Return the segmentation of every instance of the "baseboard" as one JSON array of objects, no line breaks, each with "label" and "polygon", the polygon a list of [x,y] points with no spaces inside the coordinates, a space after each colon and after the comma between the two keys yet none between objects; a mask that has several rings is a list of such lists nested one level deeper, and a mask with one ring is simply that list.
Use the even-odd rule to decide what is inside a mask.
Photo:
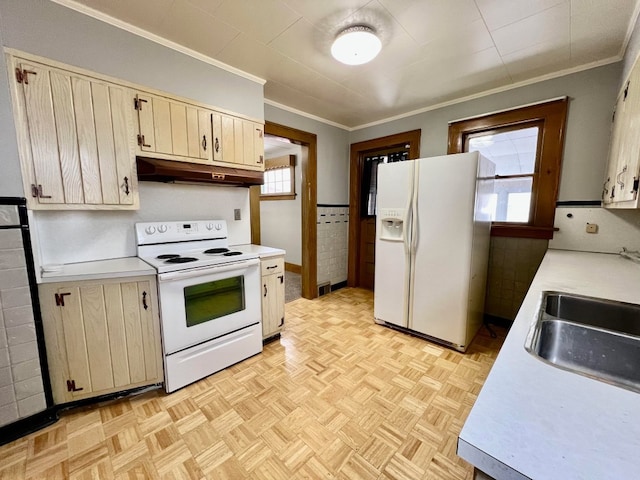
[{"label": "baseboard", "polygon": [[302,267],[299,265],[286,262],[285,263],[285,271],[288,271],[294,273],[301,274],[302,272]]},{"label": "baseboard", "polygon": [[334,284],[331,285],[331,290],[332,292],[339,289],[347,286],[347,281],[344,281]]},{"label": "baseboard", "polygon": [[484,323],[489,324],[495,325],[501,327],[509,329],[513,325],[513,320],[511,320],[496,316],[489,314],[484,314]]}]

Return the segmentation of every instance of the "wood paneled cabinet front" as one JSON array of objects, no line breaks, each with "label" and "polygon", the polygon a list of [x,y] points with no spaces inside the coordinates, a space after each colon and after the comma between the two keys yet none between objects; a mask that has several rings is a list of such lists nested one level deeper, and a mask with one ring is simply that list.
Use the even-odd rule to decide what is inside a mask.
[{"label": "wood paneled cabinet front", "polygon": [[213,137],[213,161],[226,166],[256,170],[264,170],[264,128],[263,124],[217,112],[212,115]]},{"label": "wood paneled cabinet front", "polygon": [[613,116],[611,134],[608,163],[603,184],[602,200],[606,208],[640,208],[640,200],[638,196],[640,173],[640,114],[640,62],[637,61],[632,69],[628,79],[618,96]]},{"label": "wood paneled cabinet front", "polygon": [[139,203],[133,139],[130,134],[133,124],[128,91],[125,87],[37,62],[7,55],[8,63],[13,78],[12,95],[23,176],[30,209],[138,209]]},{"label": "wood paneled cabinet front", "polygon": [[133,101],[133,108],[137,111],[138,123],[138,132],[136,137],[138,148],[138,154],[142,156],[152,153],[154,157],[172,160],[180,160],[198,163],[211,163],[213,159],[212,126],[212,111],[163,97],[144,93],[137,93]]},{"label": "wood paneled cabinet front", "polygon": [[284,327],[285,285],[284,256],[278,256],[262,259],[261,264],[263,288],[262,293],[262,317],[263,339],[275,336],[282,331]]},{"label": "wood paneled cabinet front", "polygon": [[97,281],[67,282],[40,285],[39,289],[49,369],[55,403],[60,404],[162,382],[163,376],[155,277],[147,276]]}]

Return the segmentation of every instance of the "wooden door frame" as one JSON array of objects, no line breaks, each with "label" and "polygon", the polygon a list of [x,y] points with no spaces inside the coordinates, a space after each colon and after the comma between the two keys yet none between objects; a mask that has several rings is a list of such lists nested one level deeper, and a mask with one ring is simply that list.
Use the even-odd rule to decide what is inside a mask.
[{"label": "wooden door frame", "polygon": [[361,238],[360,231],[361,187],[361,178],[365,155],[370,152],[387,148],[394,145],[409,144],[409,159],[420,158],[420,146],[421,130],[419,129],[350,144],[350,178],[349,201],[349,227],[348,256],[348,275],[347,284],[354,287],[359,285],[360,242]]},{"label": "wooden door frame", "polygon": [[[302,284],[302,297],[309,299],[317,298],[317,226],[316,222],[317,214],[317,135],[286,126],[266,121],[264,133],[290,139],[294,143],[308,147],[308,156],[302,155],[300,161],[300,167],[302,175],[301,200],[301,214],[302,270],[301,274]],[[255,244],[260,244],[260,202],[259,197],[260,187],[251,187],[250,193],[251,241]]]}]

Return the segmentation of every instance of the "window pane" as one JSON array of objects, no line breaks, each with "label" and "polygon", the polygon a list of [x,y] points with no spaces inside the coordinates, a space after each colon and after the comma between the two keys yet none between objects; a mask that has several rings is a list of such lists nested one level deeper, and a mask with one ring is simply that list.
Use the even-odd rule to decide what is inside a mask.
[{"label": "window pane", "polygon": [[538,127],[531,127],[501,133],[476,136],[469,139],[468,151],[479,151],[496,165],[496,175],[530,174],[534,172],[539,129]]},{"label": "window pane", "polygon": [[496,180],[494,184],[494,198],[491,203],[494,208],[492,220],[500,222],[528,222],[529,218],[531,203],[531,197],[532,177],[524,177],[526,178],[503,179]]}]

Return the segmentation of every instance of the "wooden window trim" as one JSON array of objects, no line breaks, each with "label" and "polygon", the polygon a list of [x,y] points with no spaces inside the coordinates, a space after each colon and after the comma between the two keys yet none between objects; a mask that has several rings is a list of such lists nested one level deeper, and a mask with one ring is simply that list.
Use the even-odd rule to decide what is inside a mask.
[{"label": "wooden window trim", "polygon": [[283,194],[285,195],[277,194],[261,194],[260,197],[260,201],[282,200],[295,200],[296,196],[295,192],[292,194]]},{"label": "wooden window trim", "polygon": [[536,121],[541,123],[538,158],[533,178],[531,213],[530,221],[525,224],[498,222],[492,223],[491,236],[548,239],[553,238],[555,209],[559,186],[568,104],[568,98],[565,98],[450,123],[448,139],[448,154],[462,153],[468,136],[493,129],[520,125]]}]

